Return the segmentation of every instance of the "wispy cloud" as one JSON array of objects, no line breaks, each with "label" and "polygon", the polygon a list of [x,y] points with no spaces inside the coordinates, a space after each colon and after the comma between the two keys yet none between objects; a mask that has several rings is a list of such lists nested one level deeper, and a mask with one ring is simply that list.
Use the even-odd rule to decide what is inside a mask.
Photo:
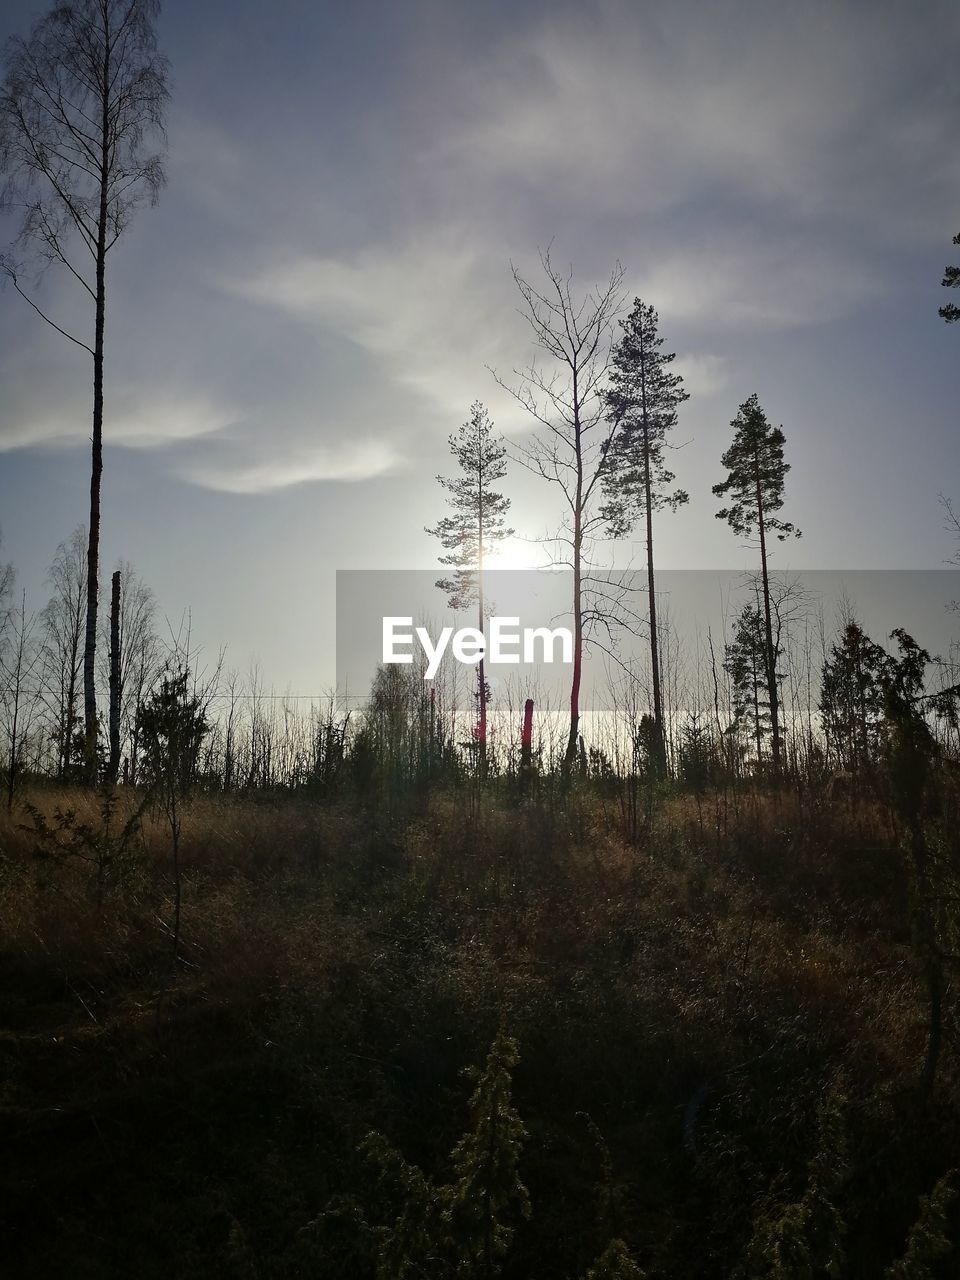
[{"label": "wispy cloud", "polygon": [[[903,76],[902,43],[886,24],[867,24],[822,2],[806,15],[772,14],[762,5],[738,5],[737,16],[680,1],[655,16],[619,2],[599,3],[582,12],[558,7],[516,28],[491,50],[417,87],[434,127],[411,141],[411,184],[402,197],[403,218],[385,221],[381,237],[350,253],[263,249],[255,266],[220,272],[226,291],[353,344],[366,355],[369,380],[416,394],[424,406],[424,423],[454,420],[476,396],[490,400],[505,431],[522,430],[523,420],[492,383],[485,365],[508,374],[529,355],[529,336],[518,316],[507,261],[535,262],[535,247],[562,231],[560,252],[576,263],[584,285],[618,256],[625,262],[627,289],[654,303],[686,353],[691,388],[704,395],[720,389],[729,369],[709,350],[717,337],[829,322],[874,301],[888,285],[882,243],[892,237],[930,236],[932,223],[919,224],[909,182],[960,195],[957,174],[938,161],[946,141],[935,85],[921,86],[902,110],[890,112]],[[922,49],[911,49],[915,69],[923,63]],[[890,125],[878,128],[883,103]]]},{"label": "wispy cloud", "polygon": [[[487,367],[508,367],[525,345],[525,328],[518,314],[503,247],[492,248],[481,235],[438,230],[402,243],[382,243],[339,259],[308,255],[279,257],[246,275],[227,276],[222,283],[228,291],[349,339],[374,358],[380,373],[396,385],[413,392],[444,414],[465,414],[473,399],[500,395]],[[502,410],[509,418],[515,411],[505,400]]]},{"label": "wispy cloud", "polygon": [[132,449],[159,449],[218,434],[228,429],[237,417],[237,411],[217,405],[204,397],[175,399],[162,396],[155,398],[145,389],[128,389],[116,397],[116,405],[112,413],[107,434],[110,443]]},{"label": "wispy cloud", "polygon": [[681,353],[677,355],[675,370],[683,376],[686,391],[692,396],[701,397],[712,396],[727,386],[731,376],[730,364],[727,358],[711,353]]},{"label": "wispy cloud", "polygon": [[181,469],[183,477],[193,483],[221,492],[240,494],[267,493],[310,482],[357,482],[383,476],[403,469],[407,464],[405,458],[383,442],[368,441],[357,444],[317,448],[253,462],[245,461],[232,462],[220,456],[213,462],[201,463]]},{"label": "wispy cloud", "polygon": [[[464,179],[470,195],[506,181],[594,215],[655,216],[703,200],[721,219],[749,206],[753,217],[765,206],[787,217],[787,228],[799,219],[843,220],[870,240],[896,234],[939,234],[935,196],[947,201],[960,197],[960,171],[943,159],[952,154],[956,93],[937,76],[923,73],[939,58],[928,24],[909,21],[867,21],[861,8],[818,1],[793,10],[756,3],[702,5],[681,0],[653,11],[620,1],[569,11],[555,10],[523,37],[509,35],[491,64],[467,67],[458,83],[461,105],[427,157],[427,165]],[[941,39],[960,38],[957,7],[937,4]]]},{"label": "wispy cloud", "polygon": [[[960,38],[960,9],[930,0],[930,25],[887,11],[875,22],[859,6],[816,0],[796,12],[753,0],[708,5],[682,0],[655,9],[619,0],[531,7],[475,45],[461,41],[392,68],[403,111],[392,111],[381,84],[358,79],[350,101],[329,102],[331,129],[316,137],[324,86],[299,80],[296,116],[280,143],[263,103],[272,86],[253,82],[240,110],[216,116],[207,81],[196,81],[171,120],[171,182],[158,212],[143,215],[135,232],[179,246],[173,260],[155,261],[133,247],[110,316],[115,353],[130,386],[110,385],[107,439],[128,448],[163,450],[163,465],[196,484],[238,493],[394,474],[410,456],[437,470],[450,432],[480,397],[511,435],[530,425],[488,374],[526,365],[532,350],[509,273],[510,260],[534,274],[537,248],[552,239],[585,288],[621,258],[628,292],[654,304],[694,396],[710,396],[741,376],[751,335],[817,325],[861,312],[889,289],[906,252],[949,239],[960,200],[960,174],[951,131],[957,106],[954,82],[935,73],[942,44]],[[90,435],[82,380],[50,388],[43,363],[13,377],[5,357],[0,450],[78,444]],[[191,389],[173,396],[155,390],[157,366]],[[411,42],[430,11],[414,3],[410,16]]]},{"label": "wispy cloud", "polygon": [[734,329],[742,331],[768,331],[831,321],[882,293],[882,282],[863,263],[801,237],[782,236],[772,240],[768,233],[745,236],[735,228],[669,251],[638,273],[639,293],[655,302],[664,319],[720,333]]},{"label": "wispy cloud", "polygon": [[[105,445],[138,450],[162,450],[190,441],[211,437],[227,429],[236,415],[203,395],[157,393],[146,386],[121,386],[111,391],[104,427]],[[76,390],[71,393],[64,384],[24,383],[14,378],[6,401],[4,419],[0,427],[0,452],[33,447],[56,449],[74,447],[89,440],[91,433],[90,406]]]}]

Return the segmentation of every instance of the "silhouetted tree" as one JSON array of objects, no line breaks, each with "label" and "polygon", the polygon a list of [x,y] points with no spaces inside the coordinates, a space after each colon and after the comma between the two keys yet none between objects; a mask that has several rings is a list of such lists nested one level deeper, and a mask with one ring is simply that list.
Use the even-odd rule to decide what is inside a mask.
[{"label": "silhouetted tree", "polygon": [[534,362],[519,374],[520,387],[507,388],[542,428],[516,455],[521,465],[561,489],[566,509],[559,541],[568,548],[573,580],[572,605],[574,646],[569,728],[563,763],[564,773],[569,775],[577,759],[585,624],[588,620],[585,604],[586,553],[592,536],[606,523],[595,503],[619,423],[609,418],[605,382],[609,361],[610,330],[620,306],[621,267],[617,264],[606,284],[577,301],[571,290],[572,273],[563,274],[555,267],[548,252],[540,255],[546,282],[540,292],[514,269],[513,274],[536,345],[554,368],[544,372]]},{"label": "silhouetted tree", "polygon": [[724,668],[730,678],[735,726],[742,731],[746,729],[753,742],[758,765],[764,761],[764,744],[771,732],[771,720],[767,672],[765,632],[761,611],[754,605],[745,605],[734,622],[732,640],[725,646]]},{"label": "silhouetted tree", "polygon": [[[10,636],[12,625],[14,609],[13,602],[13,589],[15,581],[15,571],[11,563],[0,563],[0,664],[4,660],[10,644]],[[5,694],[5,686],[0,683],[0,694]],[[0,673],[4,668],[0,667]]]},{"label": "silhouetted tree", "polygon": [[935,1280],[940,1271],[938,1264],[954,1251],[950,1235],[950,1211],[957,1194],[952,1184],[955,1170],[938,1180],[929,1194],[920,1197],[918,1216],[908,1234],[905,1252],[902,1257],[888,1267],[884,1274],[884,1280]]},{"label": "silhouetted tree", "polygon": [[[484,561],[498,543],[513,534],[504,522],[511,501],[493,488],[506,474],[506,447],[493,436],[493,425],[484,406],[478,401],[472,405],[470,419],[449,437],[449,448],[460,469],[460,475],[450,478],[438,475],[437,480],[447,494],[447,503],[453,513],[425,531],[438,538],[446,552],[439,560],[454,569],[453,576],[439,579],[436,585],[448,595],[448,607],[458,611],[476,603],[478,614],[477,628],[482,632],[485,624],[484,586]],[[488,691],[485,678],[485,664],[482,656],[478,665],[479,773],[485,777],[487,754],[487,713]]]},{"label": "silhouetted tree", "polygon": [[111,581],[111,600],[109,620],[110,637],[108,650],[109,670],[109,752],[105,780],[111,785],[116,783],[120,761],[120,716],[121,694],[120,661],[120,611],[121,577],[120,570],[114,570]]},{"label": "silhouetted tree", "polygon": [[7,809],[12,810],[16,780],[24,765],[24,754],[41,703],[40,668],[43,650],[37,642],[39,617],[26,611],[26,592],[22,592],[19,605],[9,610],[6,643],[0,650],[0,711],[7,746]]},{"label": "silhouetted tree", "polygon": [[170,829],[174,879],[174,919],[172,933],[175,960],[179,953],[182,895],[180,850],[183,810],[196,779],[201,745],[210,728],[205,701],[195,690],[188,669],[175,663],[169,667],[141,713],[142,751],[142,772],[151,796],[166,817]]},{"label": "silhouetted tree", "polygon": [[3,623],[10,606],[10,599],[15,577],[15,573],[11,563],[0,563],[0,630],[2,630]]},{"label": "silhouetted tree", "polygon": [[855,620],[848,619],[838,642],[833,644],[822,671],[820,711],[827,752],[837,768],[861,773],[871,767],[877,758],[883,721],[883,699],[882,676],[887,654],[869,639]]},{"label": "silhouetted tree", "polygon": [[43,613],[42,626],[48,684],[47,695],[55,724],[54,735],[57,752],[57,774],[62,781],[70,774],[75,758],[77,732],[80,721],[77,705],[80,689],[86,596],[87,530],[82,524],[76,528],[69,539],[59,545],[48,575],[53,594]]},{"label": "silhouetted tree", "polygon": [[943,1038],[943,1004],[946,981],[944,947],[940,941],[943,894],[941,861],[931,848],[925,821],[932,764],[939,750],[925,713],[928,708],[934,710],[953,699],[954,691],[925,695],[926,671],[933,657],[900,627],[891,634],[899,649],[898,655],[887,655],[881,678],[885,718],[886,758],[894,808],[905,828],[904,843],[913,882],[911,900],[914,943],[928,991],[928,1043],[922,1083],[930,1091],[935,1081]]},{"label": "silhouetted tree", "polygon": [[90,783],[97,780],[97,714],[95,676],[98,595],[107,259],[143,200],[155,201],[164,180],[161,157],[146,144],[162,137],[164,108],[167,99],[166,62],[157,52],[154,26],[160,0],[78,0],[57,6],[35,23],[28,38],[13,37],[7,48],[5,81],[0,98],[0,169],[6,177],[2,206],[22,210],[18,244],[31,249],[43,264],[62,264],[91,300],[93,311],[93,345],[52,321],[21,284],[18,263],[8,254],[2,264],[15,289],[49,325],[93,357],[92,456],[87,558],[87,591],[83,666],[86,770]]},{"label": "silhouetted tree", "polygon": [[351,754],[351,770],[354,780],[362,791],[373,792],[375,784],[389,804],[399,799],[410,781],[422,781],[430,776],[437,741],[431,713],[430,691],[422,677],[422,669],[415,664],[407,666],[388,664],[378,668],[372,684],[370,698],[358,727]]},{"label": "silhouetted tree", "polygon": [[784,459],[785,436],[781,428],[771,428],[755,394],[745,400],[732,424],[735,439],[721,459],[728,472],[726,480],[712,487],[717,497],[730,496],[731,505],[720,510],[716,517],[728,522],[735,533],[748,538],[758,533],[761,562],[765,639],[765,670],[771,726],[773,765],[775,774],[780,771],[782,758],[779,697],[770,595],[767,541],[768,532],[773,531],[779,540],[801,535],[793,524],[781,520],[774,514],[782,508],[785,477],[790,468]]},{"label": "silhouetted tree", "polygon": [[807,1188],[799,1200],[785,1206],[781,1212],[762,1213],[755,1222],[753,1234],[741,1263],[734,1273],[735,1280],[810,1280],[844,1276],[846,1260],[844,1242],[847,1228],[839,1207],[840,1195],[849,1177],[848,1148],[845,1111],[846,1099],[835,1085],[822,1104],[819,1114],[820,1139],[816,1153],[809,1163],[809,1178]]},{"label": "silhouetted tree", "polygon": [[457,1275],[466,1280],[493,1280],[510,1245],[514,1230],[508,1224],[511,1213],[530,1216],[530,1198],[518,1172],[519,1157],[528,1134],[512,1102],[512,1075],[518,1059],[517,1041],[500,1031],[494,1040],[484,1069],[474,1068],[468,1074],[476,1084],[469,1102],[469,1127],[452,1152],[453,1179],[446,1192],[443,1219],[459,1252]]},{"label": "silhouetted tree", "polygon": [[[124,775],[130,782],[135,782],[140,750],[140,715],[144,702],[155,684],[162,665],[159,640],[154,627],[156,607],[152,590],[139,576],[131,562],[123,561],[115,566],[120,575],[117,649],[119,661],[116,690],[119,715],[119,749],[126,749]],[[101,637],[100,652],[105,655],[113,645],[106,631]],[[100,679],[109,679],[109,662],[103,662]]]},{"label": "silhouetted tree", "polygon": [[377,1280],[399,1280],[428,1275],[456,1277],[460,1280],[495,1280],[514,1234],[510,1218],[530,1215],[529,1194],[519,1175],[519,1157],[528,1134],[512,1102],[512,1075],[518,1059],[517,1042],[500,1031],[492,1045],[484,1069],[472,1068],[466,1073],[476,1085],[469,1102],[469,1125],[451,1153],[451,1182],[437,1186],[416,1166],[411,1164],[378,1132],[369,1133],[360,1148],[377,1174],[376,1212],[389,1222],[374,1229]]},{"label": "silhouetted tree", "polygon": [[709,784],[719,771],[719,762],[714,738],[700,711],[691,711],[681,729],[678,757],[680,777],[698,799],[698,805]]},{"label": "silhouetted tree", "polygon": [[633,1259],[623,1239],[615,1238],[609,1244],[600,1257],[586,1274],[584,1280],[645,1280],[646,1274]]},{"label": "silhouetted tree", "polygon": [[[949,558],[950,563],[960,568],[960,515],[955,508],[952,501],[945,495],[941,494],[939,500],[945,516],[945,529],[957,539],[957,547]],[[957,602],[954,602],[953,608],[958,608]]]},{"label": "silhouetted tree", "polygon": [[645,526],[653,707],[655,731],[654,763],[662,777],[666,772],[666,754],[655,584],[653,526],[653,513],[666,507],[673,510],[690,500],[686,491],[671,488],[675,478],[664,463],[668,432],[676,425],[678,406],[690,397],[683,387],[683,378],[669,370],[676,353],[662,353],[663,338],[659,336],[657,311],[637,298],[629,316],[620,322],[623,333],[612,353],[610,384],[607,395],[609,421],[620,427],[612,441],[603,483],[607,501],[604,511],[614,537],[625,536],[641,518]]},{"label": "silhouetted tree", "polygon": [[[960,287],[960,266],[947,266],[941,283],[943,287],[953,288]],[[939,314],[948,324],[960,320],[960,309],[954,303],[947,303],[939,308]],[[960,245],[960,233],[953,237],[954,245]]]}]

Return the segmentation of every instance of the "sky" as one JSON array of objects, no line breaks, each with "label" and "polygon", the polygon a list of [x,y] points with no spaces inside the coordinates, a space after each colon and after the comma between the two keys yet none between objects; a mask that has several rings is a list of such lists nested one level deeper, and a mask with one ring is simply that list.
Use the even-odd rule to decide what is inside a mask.
[{"label": "sky", "polygon": [[[953,53],[960,44],[960,7],[954,3],[662,3],[370,0],[344,5],[252,0],[166,0],[157,31],[172,68],[166,187],[156,208],[142,210],[109,261],[102,547],[104,574],[119,559],[132,561],[174,626],[189,609],[196,642],[242,669],[258,659],[269,683],[301,692],[331,681],[335,570],[431,568],[438,550],[424,530],[444,513],[436,473],[450,471],[447,440],[479,397],[513,444],[531,427],[490,371],[507,379],[533,355],[509,268],[534,278],[546,245],[585,291],[621,262],[627,294],[653,304],[691,396],[681,411],[674,470],[692,502],[657,521],[657,561],[664,569],[745,568],[756,555],[714,517],[721,459],[738,406],[753,392],[786,435],[789,472],[784,513],[804,534],[777,552],[781,568],[937,569],[955,549],[937,502],[941,491],[960,500],[956,396],[960,330],[939,320],[940,279],[960,224],[960,90]],[[0,551],[39,606],[54,549],[87,516],[92,373],[89,358],[46,327],[9,288],[0,294]],[[537,538],[558,525],[557,493],[514,467],[504,484],[519,537],[504,551],[504,566],[543,561]],[[81,329],[93,323],[69,277],[48,271],[36,295],[50,313]],[[24,33],[42,6],[6,0],[0,34]],[[15,235],[13,220],[0,219],[0,241]],[[629,542],[616,552],[621,563],[640,551]]]}]

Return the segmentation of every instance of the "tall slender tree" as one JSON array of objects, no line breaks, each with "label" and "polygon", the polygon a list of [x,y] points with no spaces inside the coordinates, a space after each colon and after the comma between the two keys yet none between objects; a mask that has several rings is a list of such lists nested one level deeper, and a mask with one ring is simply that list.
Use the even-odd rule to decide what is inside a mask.
[{"label": "tall slender tree", "polygon": [[785,436],[781,427],[771,427],[755,393],[745,401],[731,424],[734,430],[734,440],[722,457],[722,463],[728,472],[727,478],[712,488],[717,497],[730,497],[730,505],[717,512],[717,518],[726,521],[738,536],[749,538],[758,536],[761,561],[761,576],[764,612],[765,668],[771,729],[773,768],[778,775],[782,764],[782,748],[776,651],[772,619],[767,538],[771,532],[781,541],[801,533],[792,523],[781,520],[776,514],[783,506],[785,477],[790,468],[784,459]]},{"label": "tall slender tree", "polygon": [[613,349],[607,401],[609,421],[621,424],[609,452],[604,484],[607,501],[604,511],[613,536],[624,537],[640,519],[644,522],[645,536],[654,729],[653,754],[655,767],[662,777],[666,772],[666,750],[655,583],[653,513],[666,508],[673,510],[690,500],[685,490],[672,488],[675,477],[664,461],[668,434],[676,424],[679,405],[689,398],[680,375],[670,370],[676,354],[662,352],[663,340],[658,331],[659,318],[655,308],[636,298],[630,315],[621,322],[622,336]]},{"label": "tall slender tree", "polygon": [[[960,287],[960,266],[946,266],[942,283],[942,287],[953,288]],[[939,307],[939,314],[948,324],[960,320],[960,308],[951,302]],[[956,234],[952,240],[955,245],[960,245],[960,234]]]},{"label": "tall slender tree", "polygon": [[[449,440],[450,451],[458,464],[461,474],[452,478],[438,476],[437,480],[447,495],[447,504],[453,513],[425,531],[439,539],[446,553],[440,556],[440,562],[453,568],[453,575],[437,580],[437,586],[447,594],[449,607],[458,611],[476,604],[479,630],[483,631],[486,620],[484,594],[484,562],[498,543],[514,533],[505,523],[511,500],[492,487],[506,476],[506,447],[493,435],[493,424],[480,400],[471,406],[471,416]],[[485,776],[487,760],[487,712],[488,694],[483,657],[478,665],[478,746],[480,775]]]},{"label": "tall slender tree", "polygon": [[86,294],[92,307],[93,336],[79,337],[56,322],[37,303],[22,282],[20,265],[12,254],[4,255],[3,267],[14,288],[49,325],[92,357],[93,366],[92,446],[87,561],[87,591],[83,663],[85,771],[92,783],[97,777],[97,719],[95,669],[97,629],[104,389],[107,260],[140,203],[155,202],[164,180],[161,153],[164,109],[168,96],[165,60],[157,51],[154,27],[160,0],[75,0],[57,6],[35,23],[28,38],[13,37],[7,48],[5,81],[0,96],[0,171],[4,176],[2,207],[19,209],[22,217],[17,245],[32,252],[42,265],[60,264]]},{"label": "tall slender tree", "polygon": [[577,758],[584,645],[588,627],[600,612],[589,609],[590,545],[605,523],[598,501],[609,452],[620,423],[607,417],[606,380],[610,358],[610,332],[621,306],[622,267],[617,263],[607,282],[581,298],[574,297],[571,272],[560,272],[547,252],[540,256],[546,282],[537,289],[514,268],[514,277],[538,352],[548,361],[545,368],[533,362],[519,373],[519,387],[505,386],[532,417],[539,428],[528,443],[517,451],[517,462],[560,489],[564,504],[564,517],[558,540],[570,555],[562,561],[572,570],[572,605],[574,644],[568,737],[562,766],[568,776]]}]

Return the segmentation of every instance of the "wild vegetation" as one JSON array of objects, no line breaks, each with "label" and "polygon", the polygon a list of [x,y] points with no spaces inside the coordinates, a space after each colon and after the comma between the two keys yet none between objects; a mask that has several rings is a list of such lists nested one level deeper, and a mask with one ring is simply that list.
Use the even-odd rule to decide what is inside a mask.
[{"label": "wild vegetation", "polygon": [[[718,468],[716,516],[757,558],[720,636],[680,637],[658,596],[657,518],[701,496],[676,486],[668,453],[687,393],[648,299],[624,303],[622,266],[582,297],[546,251],[537,282],[513,270],[534,353],[507,387],[529,416],[531,431],[507,445],[480,400],[448,443],[457,474],[438,477],[447,511],[425,530],[441,544],[439,592],[483,628],[490,617],[484,570],[519,514],[508,497],[511,468],[522,467],[553,488],[560,508],[551,564],[568,567],[574,655],[561,709],[530,688],[492,689],[482,658],[473,674],[381,666],[361,704],[285,701],[255,668],[245,677],[196,649],[188,622],[164,638],[152,592],[127,562],[113,569],[108,617],[100,607],[102,444],[109,427],[105,341],[108,257],[138,207],[160,193],[167,64],[157,48],[155,0],[84,0],[56,7],[8,49],[0,115],[4,207],[19,211],[18,239],[1,264],[14,293],[94,362],[89,519],[54,550],[43,608],[31,608],[11,565],[0,564],[0,1110],[5,1272],[24,1277],[418,1280],[814,1280],[946,1280],[960,1259],[960,690],[957,651],[934,655],[901,624],[871,637],[849,601],[835,620],[772,563],[775,544],[798,535],[787,506],[787,438],[752,393],[738,406]],[[49,265],[66,272],[90,302],[92,334],[69,331],[36,304],[30,272]],[[592,653],[616,658],[620,633],[642,637],[643,659],[619,664],[604,717],[587,713],[583,683]],[[635,528],[644,538],[643,590],[630,594],[598,565]]]},{"label": "wild vegetation", "polygon": [[347,754],[340,785],[238,794],[202,788],[185,802],[174,839],[166,788],[97,793],[31,785],[27,806],[3,819],[2,1053],[7,1263],[14,1275],[128,1276],[132,1257],[141,1276],[883,1276],[952,1275],[958,1226],[950,1181],[960,1135],[954,945],[959,790],[944,763],[927,765],[920,824],[891,781],[864,794],[831,796],[802,781],[769,791],[748,783],[653,782],[634,830],[621,779],[597,773],[564,788],[558,781],[435,779],[398,765],[370,725],[372,745]]}]

